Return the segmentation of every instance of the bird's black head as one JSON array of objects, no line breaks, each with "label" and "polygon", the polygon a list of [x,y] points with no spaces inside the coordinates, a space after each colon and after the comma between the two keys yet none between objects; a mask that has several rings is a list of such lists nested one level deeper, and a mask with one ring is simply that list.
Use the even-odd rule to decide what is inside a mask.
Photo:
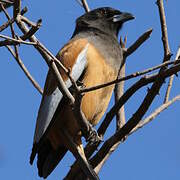
[{"label": "bird's black head", "polygon": [[135,18],[132,14],[124,12],[108,7],[102,7],[104,8],[99,8],[91,11],[79,17],[76,22],[76,28],[75,33],[77,33],[84,30],[90,29],[90,28],[99,30],[102,32],[104,32],[110,34],[114,36],[118,36],[118,33],[122,26],[125,21],[131,20]]}]

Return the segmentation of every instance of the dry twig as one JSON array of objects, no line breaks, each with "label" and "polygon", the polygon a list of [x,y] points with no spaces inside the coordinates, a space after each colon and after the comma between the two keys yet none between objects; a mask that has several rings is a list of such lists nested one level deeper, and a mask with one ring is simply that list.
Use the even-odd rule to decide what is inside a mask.
[{"label": "dry twig", "polygon": [[[164,103],[167,103],[169,99],[170,93],[171,90],[174,77],[174,75],[172,75],[169,79],[169,81],[165,96]],[[180,48],[179,46],[177,53],[176,52],[176,56],[175,60],[178,60],[180,56]]]},{"label": "dry twig", "polygon": [[89,6],[86,0],[81,0],[83,6],[86,12],[89,12],[90,10]]},{"label": "dry twig", "polygon": [[[15,50],[15,53],[12,48],[8,46],[6,46],[9,51],[15,59],[18,64],[25,74],[30,81],[33,85],[38,91],[41,95],[43,92],[43,91],[39,85],[31,75],[27,68],[25,66],[20,58],[18,53],[18,49],[16,45],[14,46]],[[9,23],[12,20],[2,4],[0,4],[2,10],[6,16],[8,20]],[[9,24],[11,29],[12,35],[12,36],[15,40],[16,37],[12,23]]]},{"label": "dry twig", "polygon": [[17,39],[12,38],[8,36],[0,34],[0,38],[3,38],[7,40],[1,41],[0,42],[0,48],[1,46],[12,45],[17,45],[21,44],[32,45],[37,45],[37,43],[33,42],[29,42]]},{"label": "dry twig", "polygon": [[129,56],[137,50],[150,36],[153,30],[152,28],[148,30],[139,37],[127,50],[127,51],[124,52],[124,56],[126,57]]}]

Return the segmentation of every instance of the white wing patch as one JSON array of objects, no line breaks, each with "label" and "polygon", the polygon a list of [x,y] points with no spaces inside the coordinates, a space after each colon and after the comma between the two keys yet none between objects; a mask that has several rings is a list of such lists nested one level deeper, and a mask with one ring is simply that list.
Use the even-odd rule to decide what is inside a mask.
[{"label": "white wing patch", "polygon": [[[87,53],[87,52],[89,44],[88,43],[85,47],[80,53],[77,58],[76,62],[73,66],[71,73],[72,78],[76,81],[78,80],[84,70],[85,67],[87,63],[87,57],[86,59]],[[72,84],[69,78],[66,82],[65,81],[67,87],[69,88]]]},{"label": "white wing patch", "polygon": [[[36,127],[34,137],[34,143],[38,143],[40,139],[45,132],[48,127],[57,108],[57,107],[63,96],[59,89],[57,87],[52,94],[48,96],[44,96],[42,99],[38,114],[36,125]],[[76,81],[79,79],[85,68],[87,64],[87,52],[89,44],[87,44],[83,50],[80,53],[77,58],[76,62],[73,67],[72,70],[72,78]],[[65,83],[68,89],[72,84],[70,80],[68,79]]]}]

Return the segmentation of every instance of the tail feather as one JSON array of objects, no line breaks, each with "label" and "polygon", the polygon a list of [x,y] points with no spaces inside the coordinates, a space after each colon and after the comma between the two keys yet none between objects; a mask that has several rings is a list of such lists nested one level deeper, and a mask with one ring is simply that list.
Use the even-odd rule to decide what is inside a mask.
[{"label": "tail feather", "polygon": [[55,168],[59,162],[63,158],[67,151],[68,150],[64,147],[58,147],[60,148],[56,151],[52,151],[51,154],[50,152],[44,163],[42,171],[43,171],[43,176],[45,179],[48,175],[52,174],[51,173]]},{"label": "tail feather", "polygon": [[55,168],[61,159],[63,158],[67,151],[67,150],[68,149],[63,146],[61,146],[56,150],[53,149],[50,143],[42,145],[38,153],[38,157],[37,162],[38,172],[39,176],[45,178],[49,175],[51,174],[51,173]]},{"label": "tail feather", "polygon": [[46,160],[49,153],[51,153],[52,149],[52,147],[49,141],[45,141],[40,147],[39,149],[38,147],[37,157],[37,161],[38,173],[41,178],[43,175],[43,170],[42,172],[43,166]]}]

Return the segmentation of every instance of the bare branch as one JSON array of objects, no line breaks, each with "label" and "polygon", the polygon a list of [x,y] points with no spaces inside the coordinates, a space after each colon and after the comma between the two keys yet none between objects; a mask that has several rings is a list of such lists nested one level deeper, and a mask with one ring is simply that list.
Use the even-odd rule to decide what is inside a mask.
[{"label": "bare branch", "polygon": [[20,39],[22,39],[24,41],[28,39],[38,31],[42,23],[42,22],[41,18],[40,20],[38,20],[35,26],[32,26],[32,27],[27,33],[20,37]]},{"label": "bare branch", "polygon": [[169,60],[172,54],[171,54],[168,41],[168,36],[167,29],[166,20],[164,7],[163,0],[157,0],[157,3],[159,11],[160,19],[161,27],[162,35],[162,39],[164,50],[164,61],[165,61]]},{"label": "bare branch", "polygon": [[126,57],[130,55],[136,51],[150,36],[153,30],[154,29],[150,29],[148,30],[139,37],[127,50],[127,51],[124,52],[124,56]]},{"label": "bare branch", "polygon": [[[3,8],[7,8],[13,5],[14,3],[14,1],[12,0],[0,0],[0,4],[1,4],[5,7]],[[2,7],[0,5],[0,13],[2,11]]]},{"label": "bare branch", "polygon": [[[14,23],[15,19],[13,18],[9,20],[1,26],[0,27],[0,32],[1,32],[7,28],[10,24]],[[2,4],[0,4],[1,10],[2,8]]]},{"label": "bare branch", "polygon": [[1,46],[12,45],[24,44],[29,45],[37,45],[37,43],[31,42],[27,42],[25,41],[12,38],[11,37],[0,34],[0,38],[3,38],[7,40],[1,41],[0,42],[0,48]]},{"label": "bare branch", "polygon": [[[31,82],[33,85],[39,92],[41,95],[43,92],[43,91],[39,85],[31,75],[23,63],[19,56],[18,51],[18,49],[15,45],[14,49],[15,47],[15,52],[13,51],[11,47],[7,46],[6,47],[15,59],[18,64],[23,71],[27,77]],[[9,22],[11,20],[9,15],[8,12],[7,12],[2,4],[0,4],[2,9],[6,16]],[[10,24],[11,32],[12,32],[12,36],[13,38],[17,37],[15,35],[14,29],[12,24]]]},{"label": "bare branch", "polygon": [[[116,130],[119,130],[125,123],[125,114],[124,107],[123,105],[117,113],[116,116]],[[120,81],[122,82],[115,84],[114,93],[115,99],[115,103],[117,103],[122,95],[123,95],[124,91],[124,81]],[[125,62],[126,58],[127,57],[123,56],[123,63],[120,67],[117,78],[125,77]],[[120,45],[123,50],[126,46],[127,41],[127,37],[126,35],[123,42],[122,37],[120,39]]]},{"label": "bare branch", "polygon": [[97,175],[89,164],[88,162],[81,153],[81,151],[77,148],[72,139],[67,132],[63,129],[61,129],[61,131],[66,139],[66,141],[69,141],[68,146],[69,144],[69,150],[70,148],[72,152],[75,157],[77,158],[78,162],[80,165],[82,169],[86,176],[93,180],[99,180],[98,176]]},{"label": "bare branch", "polygon": [[[172,75],[169,80],[168,86],[166,92],[165,96],[164,103],[167,103],[169,99],[170,93],[171,90],[174,77],[174,75]],[[179,46],[176,56],[175,60],[176,59],[177,61],[180,56],[180,48]]]},{"label": "bare branch", "polygon": [[90,9],[86,0],[81,0],[83,6],[86,12],[89,12],[90,10]]},{"label": "bare branch", "polygon": [[29,28],[30,27],[36,26],[36,23],[35,23],[31,21],[27,18],[23,16],[21,16],[21,21],[27,24]]},{"label": "bare branch", "polygon": [[[125,123],[125,116],[124,107],[123,105],[117,113],[116,116],[116,130],[119,130]],[[123,95],[124,91],[124,81],[119,82],[121,83],[115,84],[114,95],[115,93],[115,103],[117,103],[122,95]],[[125,63],[120,70],[118,76],[119,78],[125,76]]]},{"label": "bare branch", "polygon": [[0,0],[0,3],[10,4],[13,5],[14,1],[12,0]]}]

